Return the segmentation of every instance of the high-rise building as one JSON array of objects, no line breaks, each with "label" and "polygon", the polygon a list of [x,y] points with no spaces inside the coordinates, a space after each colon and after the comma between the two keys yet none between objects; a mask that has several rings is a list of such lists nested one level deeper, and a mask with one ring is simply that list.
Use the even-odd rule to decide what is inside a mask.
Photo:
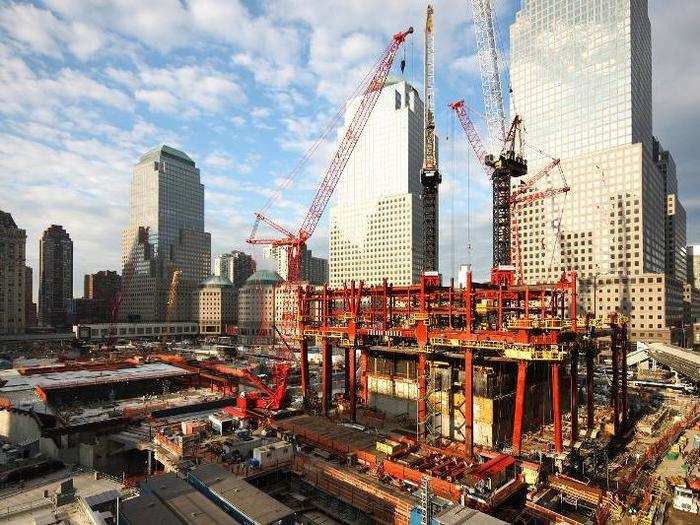
[{"label": "high-rise building", "polygon": [[199,335],[221,335],[225,333],[229,325],[233,325],[237,315],[237,306],[235,290],[233,284],[226,276],[214,275],[203,281],[200,285],[198,296]]},{"label": "high-rise building", "polygon": [[177,292],[177,310],[174,321],[190,321],[197,319],[198,289],[199,283],[211,273],[211,237],[204,230],[204,187],[200,181],[200,172],[191,158],[183,152],[163,144],[143,154],[134,168],[130,192],[129,223],[122,236],[123,298],[119,318],[128,321],[159,321],[165,319],[167,298],[175,270],[181,271]]},{"label": "high-rise building", "polygon": [[700,245],[689,245],[686,249],[686,253],[687,261],[686,265],[687,271],[687,282],[697,289],[700,289]]},{"label": "high-rise building", "polygon": [[[519,226],[525,281],[533,282],[556,279],[563,270],[576,270],[580,279],[579,306],[599,315],[616,309],[630,316],[632,338],[671,340],[672,330],[682,316],[683,283],[678,280],[682,251],[678,243],[685,238],[684,213],[675,188],[675,169],[652,135],[651,39],[647,0],[580,1],[576,0],[523,0],[511,28],[510,79],[512,90],[512,105],[523,118],[529,144],[559,159],[570,191],[565,197],[532,203],[517,211]],[[529,173],[535,173],[551,159],[543,156],[529,155]],[[552,175],[541,180],[538,189],[558,183]]]},{"label": "high-rise building", "polygon": [[40,264],[38,317],[41,326],[59,329],[67,327],[70,322],[70,313],[72,309],[73,291],[73,243],[69,235],[61,225],[52,225],[44,231],[40,244]]},{"label": "high-rise building", "polygon": [[[302,267],[302,280],[315,285],[321,285],[328,282],[328,260],[323,258],[313,256],[312,251],[304,246],[302,249],[301,263]],[[264,257],[272,262],[277,273],[285,280],[287,280],[288,270],[288,252],[287,247],[268,246],[265,250]]]},{"label": "high-rise building", "polygon": [[[388,79],[384,88],[342,175],[337,190],[337,202],[331,209],[329,248],[329,283],[334,288],[352,280],[363,280],[368,285],[381,284],[383,278],[396,285],[406,285],[417,281],[422,269],[423,228],[420,179],[423,151],[423,104],[416,89],[405,81]],[[348,104],[345,114],[345,126],[350,123],[359,103],[357,98]]]},{"label": "high-rise building", "polygon": [[111,303],[121,287],[122,280],[120,275],[116,271],[104,270],[93,274],[88,274],[84,276],[84,298],[102,301],[107,303]]},{"label": "high-rise building", "polygon": [[275,325],[278,315],[276,311],[276,292],[283,280],[277,273],[267,270],[259,270],[248,278],[238,294],[238,315],[239,343],[244,344],[272,344],[276,338]]},{"label": "high-rise building", "polygon": [[215,258],[214,267],[214,275],[225,277],[230,280],[236,290],[240,289],[248,278],[256,271],[256,263],[252,256],[243,252],[236,250],[232,250],[231,252],[222,254]]},{"label": "high-rise building", "polygon": [[18,228],[10,213],[0,211],[0,335],[21,334],[25,332],[25,280],[26,234],[25,230]]},{"label": "high-rise building", "polygon": [[27,329],[36,327],[38,322],[37,315],[37,306],[33,299],[33,271],[31,267],[25,265],[25,287],[24,291],[25,303],[25,326]]},{"label": "high-rise building", "polygon": [[104,270],[93,274],[88,274],[84,276],[84,297],[79,299],[74,299],[74,320],[76,324],[87,323],[102,323],[111,321],[111,307],[115,298],[121,287],[121,277],[116,271]]}]

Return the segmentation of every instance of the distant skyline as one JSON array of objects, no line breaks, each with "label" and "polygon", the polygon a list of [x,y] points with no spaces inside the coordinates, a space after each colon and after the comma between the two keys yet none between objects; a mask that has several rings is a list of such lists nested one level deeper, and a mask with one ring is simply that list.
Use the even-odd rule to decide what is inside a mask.
[{"label": "distant skyline", "polygon": [[[128,221],[128,190],[132,167],[144,152],[162,142],[183,149],[200,167],[205,190],[206,230],[212,233],[212,255],[240,248],[262,261],[262,251],[245,244],[254,215],[343,100],[396,32],[412,24],[417,30],[406,47],[406,79],[421,89],[424,1],[347,2],[284,0],[270,3],[215,0],[169,0],[106,2],[70,0],[48,0],[36,3],[0,2],[0,209],[11,213],[20,228],[27,230],[27,264],[33,268],[37,293],[39,237],[50,224],[62,224],[74,240],[74,296],[82,296],[82,275],[106,269],[120,270],[120,233]],[[688,243],[700,243],[700,190],[695,184],[700,156],[694,144],[700,114],[700,71],[693,66],[700,39],[694,24],[700,17],[700,3],[683,0],[650,0],[654,63],[654,133],[677,161],[681,199],[688,212]],[[481,111],[482,101],[470,8],[465,0],[436,2],[436,45],[437,113],[441,155],[441,270],[448,278],[458,270],[449,268],[453,247],[456,265],[466,261],[466,144],[445,105],[461,97]],[[482,170],[471,164],[472,241],[479,248],[472,258],[478,275],[483,277],[490,263],[490,190]],[[320,149],[303,177],[270,214],[288,227],[297,228],[335,144],[331,142]],[[503,0],[496,2],[504,52],[508,47],[508,28],[521,1]],[[328,256],[328,213],[308,245],[317,255]]]}]

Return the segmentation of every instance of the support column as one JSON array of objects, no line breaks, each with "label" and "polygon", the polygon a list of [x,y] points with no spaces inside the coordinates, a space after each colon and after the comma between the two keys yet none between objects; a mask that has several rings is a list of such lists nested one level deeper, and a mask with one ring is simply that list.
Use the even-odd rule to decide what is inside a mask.
[{"label": "support column", "polygon": [[575,443],[578,439],[578,358],[579,352],[578,345],[574,343],[571,349],[571,373],[570,388],[571,424],[571,445],[573,449]]},{"label": "support column", "polygon": [[420,440],[424,440],[426,436],[426,425],[427,409],[426,405],[427,389],[427,362],[426,355],[423,351],[418,354],[418,365],[417,369],[418,389],[417,412],[417,438]]},{"label": "support column", "polygon": [[345,362],[344,371],[345,397],[347,399],[351,398],[350,397],[350,350],[348,347],[344,347],[344,364]]},{"label": "support column", "polygon": [[360,397],[361,401],[365,406],[369,404],[368,391],[368,368],[369,350],[365,345],[360,348]]},{"label": "support column", "polygon": [[622,326],[621,331],[621,362],[622,366],[621,381],[621,429],[623,433],[627,429],[628,415],[627,381],[627,354],[629,346],[628,335],[626,326]]},{"label": "support column", "polygon": [[512,438],[512,445],[516,455],[520,452],[522,444],[522,426],[525,401],[525,393],[527,369],[527,361],[522,360],[518,362],[514,416]]},{"label": "support column", "polygon": [[552,400],[551,400],[553,415],[554,437],[554,444],[556,453],[558,454],[562,452],[562,424],[560,400],[560,363],[551,363],[551,388]]},{"label": "support column", "polygon": [[612,369],[611,402],[613,410],[613,416],[614,436],[618,438],[620,429],[619,426],[620,413],[619,392],[619,379],[620,375],[619,368],[619,334],[617,325],[611,325],[611,341],[612,363]]},{"label": "support column", "polygon": [[464,381],[463,385],[464,393],[464,432],[465,454],[468,459],[473,457],[473,349],[466,349],[464,360]]},{"label": "support column", "polygon": [[587,428],[591,431],[594,427],[594,357],[593,348],[589,346],[586,350],[586,391],[587,413]]},{"label": "support column", "polygon": [[352,422],[356,422],[357,391],[356,384],[357,373],[356,366],[356,355],[357,343],[354,341],[349,349],[349,363],[348,367],[349,381],[349,394],[350,418]]},{"label": "support column", "polygon": [[302,335],[300,342],[300,365],[301,387],[302,396],[304,400],[306,400],[309,392],[309,374],[308,351],[308,345],[306,340]]},{"label": "support column", "polygon": [[322,412],[324,416],[328,416],[332,401],[332,348],[328,339],[324,337],[321,342],[321,376],[322,398]]}]

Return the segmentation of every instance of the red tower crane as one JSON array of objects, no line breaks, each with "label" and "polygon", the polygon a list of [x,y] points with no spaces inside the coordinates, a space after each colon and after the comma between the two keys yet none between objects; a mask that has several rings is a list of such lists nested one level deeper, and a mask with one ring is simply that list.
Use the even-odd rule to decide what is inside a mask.
[{"label": "red tower crane", "polygon": [[[413,28],[409,27],[406,31],[400,32],[394,35],[390,44],[372,70],[372,74],[367,76],[361,85],[361,101],[328,167],[312,202],[298,231],[294,233],[274,221],[261,212],[255,214],[255,222],[248,243],[284,247],[288,250],[287,261],[288,266],[287,281],[298,282],[302,277],[302,257],[305,243],[313,234],[346,165],[378,100],[398,50],[409,34],[413,33]],[[274,238],[256,238],[258,228],[262,222],[282,236]]]}]

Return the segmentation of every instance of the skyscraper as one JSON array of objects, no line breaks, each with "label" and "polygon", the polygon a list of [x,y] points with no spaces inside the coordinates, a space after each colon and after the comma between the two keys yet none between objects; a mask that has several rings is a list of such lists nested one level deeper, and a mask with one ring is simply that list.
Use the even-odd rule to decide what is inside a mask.
[{"label": "skyscraper", "polygon": [[[386,83],[338,184],[336,204],[331,208],[329,250],[329,284],[335,288],[350,280],[364,280],[367,285],[380,284],[385,276],[394,285],[406,285],[417,281],[422,269],[423,227],[420,178],[423,153],[423,104],[416,89],[404,81],[389,78]],[[359,101],[355,100],[349,103],[345,115],[346,124],[351,121]]]},{"label": "skyscraper", "polygon": [[[301,262],[302,269],[301,280],[316,285],[321,285],[328,282],[328,260],[323,258],[314,256],[311,250],[304,246],[302,247]],[[286,281],[288,277],[288,247],[269,246],[265,248],[264,257],[272,262],[277,273]]]},{"label": "skyscraper", "polygon": [[33,302],[33,271],[31,267],[25,265],[25,286],[24,290],[25,304],[25,326],[27,329],[36,327],[38,322],[37,317],[37,306],[35,302]]},{"label": "skyscraper", "polygon": [[44,231],[40,244],[40,253],[39,302],[39,310],[38,314],[40,326],[51,327],[58,329],[65,328],[70,323],[69,314],[73,297],[73,243],[69,235],[61,225],[52,225]]},{"label": "skyscraper", "polygon": [[236,290],[240,289],[248,278],[256,271],[256,263],[252,256],[243,252],[236,250],[232,250],[231,252],[222,254],[216,257],[214,265],[214,275],[225,277],[230,280]]},{"label": "skyscraper", "polygon": [[[662,171],[660,157],[655,158],[655,140],[652,135],[651,38],[646,0],[524,0],[510,29],[512,108],[522,116],[530,145],[562,160],[561,167],[571,189],[566,196],[521,207],[518,214],[525,279],[530,282],[555,279],[564,270],[576,270],[580,279],[579,305],[599,315],[616,309],[630,316],[632,338],[671,340],[670,326],[677,323],[682,315],[682,286],[676,270],[667,274],[667,263],[678,258],[666,252],[670,245],[678,246],[668,233],[684,238],[683,212],[675,188],[675,170],[667,177]],[[551,159],[533,153],[529,150],[529,173],[534,173]],[[550,176],[540,181],[539,190],[558,182]]]},{"label": "skyscraper", "polygon": [[134,168],[130,192],[129,223],[122,236],[123,289],[124,295],[119,319],[135,321],[155,321],[165,319],[165,306],[174,270],[180,270],[181,274],[177,292],[177,307],[176,320],[193,320],[197,318],[198,285],[211,271],[211,237],[204,230],[204,187],[200,181],[200,172],[191,158],[183,152],[163,144],[143,154]]},{"label": "skyscraper", "polygon": [[18,227],[10,214],[0,210],[0,335],[21,334],[25,332],[25,266],[26,232]]}]

